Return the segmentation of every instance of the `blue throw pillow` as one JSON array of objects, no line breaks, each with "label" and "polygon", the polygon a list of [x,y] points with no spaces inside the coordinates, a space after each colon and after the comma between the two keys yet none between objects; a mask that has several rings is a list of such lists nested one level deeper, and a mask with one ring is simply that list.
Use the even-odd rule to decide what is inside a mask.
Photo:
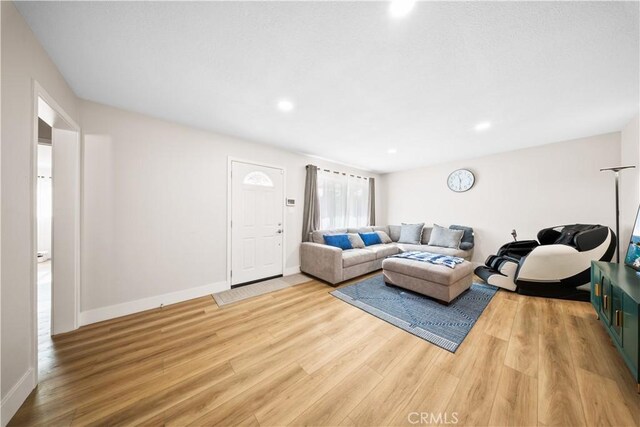
[{"label": "blue throw pillow", "polygon": [[369,246],[379,244],[383,243],[382,242],[379,235],[378,234],[374,232],[369,232],[371,233],[359,233],[359,234],[363,241],[365,245],[365,246]]},{"label": "blue throw pillow", "polygon": [[335,235],[323,235],[326,244],[332,246],[337,247],[344,250],[353,249],[353,248],[347,234],[339,234]]}]

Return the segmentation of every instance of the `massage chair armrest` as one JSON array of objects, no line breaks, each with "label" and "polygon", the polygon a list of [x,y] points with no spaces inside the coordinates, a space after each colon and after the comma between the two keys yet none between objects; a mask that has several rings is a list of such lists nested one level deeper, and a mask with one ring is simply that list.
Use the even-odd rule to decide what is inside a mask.
[{"label": "massage chair armrest", "polygon": [[512,262],[519,265],[520,259],[514,257],[508,256],[503,256],[502,258],[506,261]]},{"label": "massage chair armrest", "polygon": [[528,254],[535,248],[539,246],[538,242],[535,240],[523,240],[519,241],[510,242],[502,246],[498,251],[497,256],[507,256],[511,258],[519,259],[524,256]]},{"label": "massage chair armrest", "polygon": [[520,259],[516,280],[550,282],[556,281],[560,278],[570,277],[579,273],[584,270],[585,261],[588,265],[589,260],[585,260],[585,255],[583,255],[575,248],[567,245],[559,244],[540,245],[532,250],[530,254]]},{"label": "massage chair armrest", "polygon": [[507,255],[490,255],[485,262],[485,265],[493,270],[500,271],[502,264],[509,262],[518,265],[519,263],[519,258],[512,257]]}]

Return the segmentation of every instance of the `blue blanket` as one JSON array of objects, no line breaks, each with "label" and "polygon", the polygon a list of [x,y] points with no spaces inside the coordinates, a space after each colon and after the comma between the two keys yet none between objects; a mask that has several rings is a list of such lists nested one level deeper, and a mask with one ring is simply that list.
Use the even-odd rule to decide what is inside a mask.
[{"label": "blue blanket", "polygon": [[453,269],[456,265],[464,262],[463,258],[438,254],[431,253],[427,252],[413,251],[409,251],[394,255],[391,257],[408,259],[440,265],[443,265]]}]

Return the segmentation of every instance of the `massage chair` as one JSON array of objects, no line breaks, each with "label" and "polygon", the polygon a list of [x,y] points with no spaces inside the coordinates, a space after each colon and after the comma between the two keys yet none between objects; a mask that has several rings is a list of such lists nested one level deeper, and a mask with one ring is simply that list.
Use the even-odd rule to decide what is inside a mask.
[{"label": "massage chair", "polygon": [[573,224],[543,229],[537,235],[537,240],[515,241],[503,245],[496,255],[489,256],[484,266],[477,267],[474,273],[489,284],[526,295],[585,301],[589,301],[590,295],[589,289],[587,285],[590,281],[590,266],[592,260],[611,261],[616,247],[616,236],[609,227],[597,225]]}]

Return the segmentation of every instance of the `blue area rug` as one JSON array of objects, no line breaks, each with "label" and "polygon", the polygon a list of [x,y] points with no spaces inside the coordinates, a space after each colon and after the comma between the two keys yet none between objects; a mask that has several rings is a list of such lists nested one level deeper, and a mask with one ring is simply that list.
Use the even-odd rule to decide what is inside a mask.
[{"label": "blue area rug", "polygon": [[424,339],[449,351],[455,352],[495,294],[498,288],[489,285],[474,283],[469,290],[460,295],[447,306],[425,296],[393,286],[386,286],[382,274],[357,283],[332,291],[332,295],[412,334]]}]

